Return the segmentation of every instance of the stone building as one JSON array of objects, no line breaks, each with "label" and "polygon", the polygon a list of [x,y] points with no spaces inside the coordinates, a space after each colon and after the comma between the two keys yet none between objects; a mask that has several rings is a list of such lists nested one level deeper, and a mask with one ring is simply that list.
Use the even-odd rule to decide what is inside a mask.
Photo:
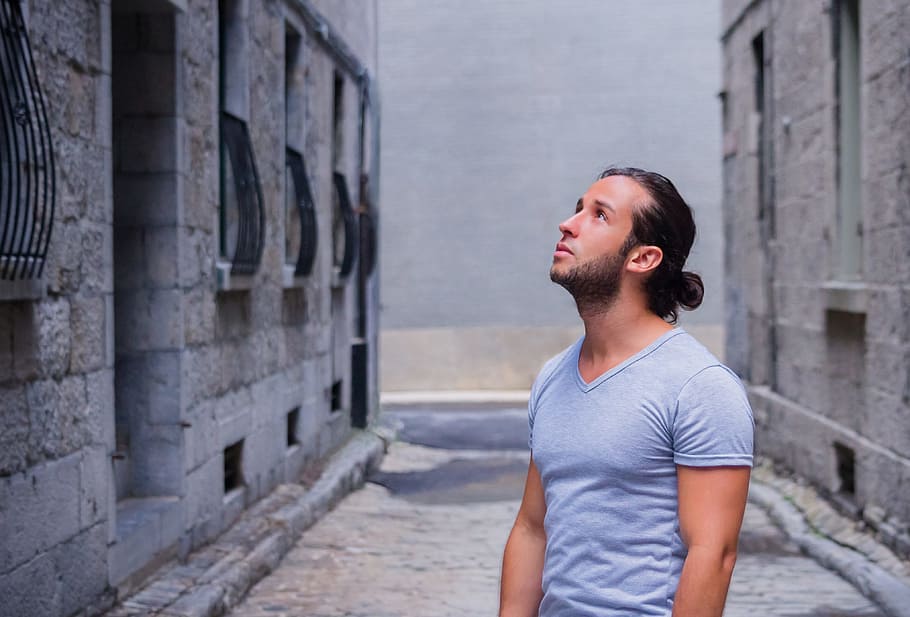
[{"label": "stone building", "polygon": [[334,449],[375,415],[378,405],[375,351],[377,282],[372,270],[376,227],[378,104],[375,87],[377,10],[375,0],[342,3],[325,0],[0,0],[0,433],[0,615],[17,617],[95,614],[165,561],[207,543],[230,525],[242,510]]},{"label": "stone building", "polygon": [[813,482],[845,510],[863,518],[904,555],[910,554],[910,358],[910,331],[906,318],[910,302],[910,56],[910,4],[904,0],[815,0],[802,2],[728,0],[723,3],[723,165],[726,248],[727,360],[748,382],[757,422],[757,450]]},{"label": "stone building", "polygon": [[704,277],[707,290],[703,307],[680,318],[684,326],[720,355],[723,346],[721,196],[719,102],[720,62],[716,41],[720,4],[669,0],[574,0],[565,3],[546,0],[489,0],[464,3],[445,0],[381,0],[380,11],[380,77],[384,102],[382,155],[383,193],[381,376],[383,390],[528,389],[543,363],[581,335],[580,321],[570,295],[547,279],[559,222],[571,215],[578,197],[607,164],[635,165],[657,170],[672,178],[693,208],[700,231],[689,264]]}]

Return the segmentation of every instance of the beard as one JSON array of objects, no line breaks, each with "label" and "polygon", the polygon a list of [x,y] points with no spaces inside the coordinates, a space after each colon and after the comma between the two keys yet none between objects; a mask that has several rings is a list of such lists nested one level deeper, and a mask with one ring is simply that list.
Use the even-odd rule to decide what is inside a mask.
[{"label": "beard", "polygon": [[601,313],[606,311],[615,303],[620,291],[620,285],[626,254],[621,253],[605,255],[562,268],[555,264],[550,268],[550,280],[565,288],[574,299],[578,307],[579,313]]}]

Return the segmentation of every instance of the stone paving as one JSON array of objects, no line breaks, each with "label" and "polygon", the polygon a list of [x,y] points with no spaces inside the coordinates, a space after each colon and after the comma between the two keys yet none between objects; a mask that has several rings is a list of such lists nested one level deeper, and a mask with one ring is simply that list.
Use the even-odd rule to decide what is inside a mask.
[{"label": "stone paving", "polygon": [[[503,547],[519,504],[527,453],[515,450],[445,450],[394,442],[375,481],[349,496],[333,511],[305,533],[276,570],[254,587],[248,597],[229,614],[235,617],[462,617],[497,614],[500,561]],[[763,510],[751,504],[747,510],[739,558],[725,613],[726,617],[876,617],[884,614],[849,584],[798,551],[771,522]]]}]

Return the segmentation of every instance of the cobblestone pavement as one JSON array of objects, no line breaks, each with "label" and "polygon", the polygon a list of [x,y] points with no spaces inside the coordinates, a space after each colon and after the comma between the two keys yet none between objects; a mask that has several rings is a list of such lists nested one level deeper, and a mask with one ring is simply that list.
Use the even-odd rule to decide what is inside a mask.
[{"label": "cobblestone pavement", "polygon": [[[501,552],[519,504],[528,453],[519,449],[445,450],[397,441],[392,445],[379,473],[361,490],[351,495],[306,533],[275,570],[252,589],[246,600],[232,611],[232,617],[470,617],[496,614]],[[741,547],[725,617],[876,617],[883,614],[846,582],[803,555],[784,538],[760,508],[748,506]]]}]

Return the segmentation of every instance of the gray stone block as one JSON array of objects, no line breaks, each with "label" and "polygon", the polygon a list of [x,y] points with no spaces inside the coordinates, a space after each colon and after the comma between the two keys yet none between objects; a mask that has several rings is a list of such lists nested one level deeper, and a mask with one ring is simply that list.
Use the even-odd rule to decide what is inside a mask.
[{"label": "gray stone block", "polygon": [[61,589],[56,575],[54,561],[50,554],[43,553],[13,571],[0,575],[0,596],[3,600],[0,604],[0,617],[64,617]]},{"label": "gray stone block", "polygon": [[103,367],[106,350],[106,344],[105,337],[107,326],[105,319],[106,314],[105,307],[107,296],[99,295],[95,296],[73,296],[70,300],[71,309],[70,314],[71,341],[70,350],[70,371],[83,373],[94,371]]},{"label": "gray stone block", "polygon": [[183,445],[183,428],[178,424],[150,424],[143,422],[138,422],[130,426],[131,445],[130,452],[132,466],[131,485],[134,495],[143,497],[177,495],[184,494]]},{"label": "gray stone block", "polygon": [[167,226],[169,227],[145,227],[144,257],[145,275],[145,284],[152,288],[164,289],[176,287],[178,283],[178,258],[180,251],[178,243],[178,228]]},{"label": "gray stone block", "polygon": [[42,457],[57,458],[70,454],[86,444],[91,438],[89,434],[90,427],[86,425],[87,402],[84,376],[76,375],[57,381],[52,379],[32,382],[27,387],[27,397],[30,421],[29,446],[33,457]]},{"label": "gray stone block", "polygon": [[190,426],[184,430],[185,442],[185,470],[192,470],[218,454],[221,450],[218,435],[218,424],[215,418],[215,402],[205,401],[188,411],[187,416]]},{"label": "gray stone block", "polygon": [[220,453],[186,476],[185,525],[188,529],[195,526],[220,514],[221,509],[224,484],[223,473],[223,459]]},{"label": "gray stone block", "polygon": [[[112,483],[112,469],[110,459],[106,449],[102,448],[84,449],[79,464],[79,491],[80,495],[79,512],[79,526],[84,530],[102,523],[113,524],[113,521],[108,521],[109,508],[108,503],[109,493],[108,488]],[[106,528],[104,534],[106,538]]]},{"label": "gray stone block", "polygon": [[100,223],[91,223],[83,222],[82,229],[81,272],[83,289],[88,292],[103,293],[113,293],[113,229],[107,216],[105,221]]},{"label": "gray stone block", "polygon": [[70,540],[54,548],[53,553],[57,577],[60,582],[60,592],[63,615],[72,615],[101,596],[107,587],[108,566],[107,562],[108,550],[105,525],[98,524],[79,534]]},{"label": "gray stone block", "polygon": [[13,385],[0,388],[0,400],[2,400],[2,411],[0,411],[0,476],[8,476],[25,469],[27,465],[29,450],[28,438],[29,430],[29,419],[25,386]]},{"label": "gray stone block", "polygon": [[128,173],[146,173],[177,172],[182,170],[180,156],[184,125],[182,118],[171,116],[158,116],[156,117],[121,117],[115,130],[120,134],[119,168]]},{"label": "gray stone block", "polygon": [[128,173],[118,170],[114,177],[114,210],[119,225],[128,226],[153,225],[177,225],[180,220],[178,216],[180,199],[182,192],[183,177],[176,173]]},{"label": "gray stone block", "polygon": [[26,304],[14,313],[13,348],[16,378],[29,379],[39,375],[62,375],[68,367],[70,344],[70,305],[66,298],[49,298],[40,302]]},{"label": "gray stone block", "polygon": [[182,376],[181,369],[181,351],[159,351],[145,354],[145,361],[144,365],[147,397],[147,421],[152,424],[175,424],[180,422],[182,418],[181,396],[182,392],[181,383]]},{"label": "gray stone block", "polygon": [[6,572],[26,562],[38,554],[75,535],[80,527],[79,462],[80,458],[78,454],[33,467],[26,472],[0,479],[0,535],[4,540],[0,547],[0,572]]}]

